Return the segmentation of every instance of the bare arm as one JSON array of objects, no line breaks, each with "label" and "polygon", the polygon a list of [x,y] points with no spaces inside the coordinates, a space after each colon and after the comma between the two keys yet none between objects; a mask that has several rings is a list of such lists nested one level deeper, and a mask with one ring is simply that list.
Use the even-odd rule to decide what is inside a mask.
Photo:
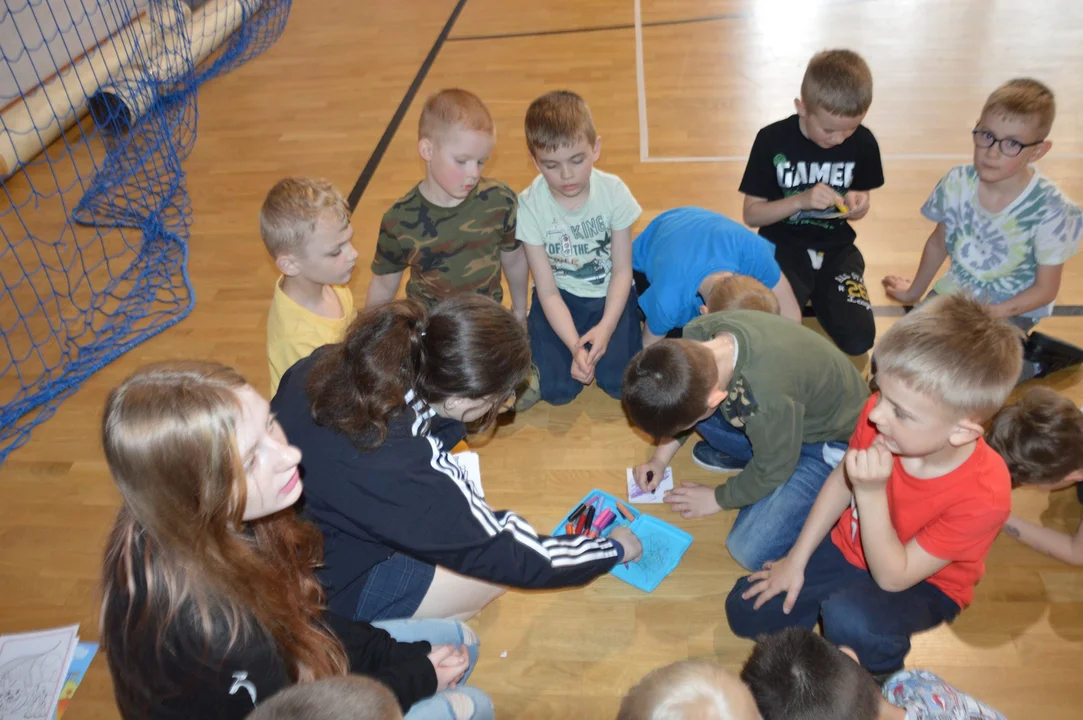
[{"label": "bare arm", "polygon": [[1074,536],[1049,528],[1036,525],[1011,515],[1003,529],[1004,533],[1010,535],[1031,548],[1063,562],[1076,566],[1083,566],[1083,522]]},{"label": "bare arm", "polygon": [[927,240],[922,253],[918,268],[912,281],[896,275],[885,276],[883,283],[888,295],[903,303],[917,302],[925,293],[934,278],[948,256],[946,245],[946,230],[943,222],[938,224]]},{"label": "bare arm", "polygon": [[831,472],[817,496],[798,538],[788,555],[792,559],[804,567],[815,550],[835,525],[850,503],[851,493],[845,479],[842,463]]},{"label": "bare arm", "polygon": [[594,365],[606,351],[608,343],[624,311],[629,298],[632,285],[632,275],[631,252],[632,242],[630,228],[613,231],[611,245],[612,270],[603,315],[597,326],[587,331],[579,340],[579,346],[590,342],[592,346],[589,356],[590,364]]},{"label": "bare arm", "polygon": [[889,592],[901,592],[923,581],[948,565],[950,560],[938,558],[926,552],[914,538],[904,546],[901,542],[892,523],[888,507],[886,485],[875,489],[854,491],[861,523],[860,528],[863,550],[871,574],[881,588]]},{"label": "bare arm", "polygon": [[743,208],[744,223],[750,227],[761,227],[779,222],[802,210],[824,210],[837,203],[842,203],[843,199],[834,189],[823,183],[819,183],[804,192],[773,201],[753,196],[745,196]]},{"label": "bare arm", "polygon": [[522,320],[526,317],[527,307],[528,279],[528,263],[524,249],[524,243],[514,250],[501,253],[501,265],[508,283],[512,304],[512,310],[518,320]]},{"label": "bare arm", "polygon": [[373,275],[368,288],[366,303],[366,307],[370,308],[385,304],[393,300],[397,292],[403,273],[403,272],[390,273],[385,275]]},{"label": "bare arm", "polygon": [[524,243],[525,252],[531,274],[534,278],[535,288],[545,316],[555,333],[574,355],[579,336],[570,313],[559,292],[544,246]]},{"label": "bare arm", "polygon": [[769,201],[763,198],[745,195],[743,209],[743,220],[746,225],[752,228],[756,228],[773,224],[793,215],[801,210],[801,195],[794,195],[775,201]]},{"label": "bare arm", "polygon": [[994,316],[1000,318],[1010,318],[1047,305],[1056,299],[1061,283],[1063,265],[1039,265],[1037,270],[1035,283],[1015,296],[999,304],[991,305],[989,309]]},{"label": "bare arm", "polygon": [[780,313],[782,316],[800,323],[802,320],[802,309],[798,304],[793,292],[792,288],[784,274],[780,274],[779,282],[771,290],[778,300],[780,308]]}]

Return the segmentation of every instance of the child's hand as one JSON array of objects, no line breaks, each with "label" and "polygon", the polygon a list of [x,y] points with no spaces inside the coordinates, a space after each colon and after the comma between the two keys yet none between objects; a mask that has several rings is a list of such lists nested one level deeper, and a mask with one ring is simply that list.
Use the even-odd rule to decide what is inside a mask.
[{"label": "child's hand", "polygon": [[428,657],[434,668],[437,678],[437,693],[449,689],[454,689],[459,681],[465,673],[469,665],[469,656],[465,645],[458,647],[451,645],[438,645],[433,647]]},{"label": "child's hand", "polygon": [[[642,492],[646,493],[654,491],[662,481],[665,469],[665,465],[659,463],[653,459],[644,464],[638,465],[633,468],[633,476],[637,485]],[[648,483],[648,473],[653,473],[652,478]]]},{"label": "child's hand", "polygon": [[845,216],[847,220],[858,220],[864,217],[868,212],[870,208],[870,193],[863,191],[849,191],[844,198],[844,203],[849,211]]},{"label": "child's hand", "polygon": [[748,579],[749,587],[741,596],[746,600],[756,597],[753,609],[757,610],[774,597],[782,593],[786,594],[783,604],[783,614],[788,614],[792,611],[804,583],[804,564],[793,561],[788,556],[779,560],[765,563],[763,569],[750,575]]},{"label": "child's hand", "polygon": [[690,482],[682,482],[680,487],[666,493],[663,501],[671,506],[671,511],[680,513],[683,518],[687,519],[707,516],[722,511],[716,500],[714,488]]},{"label": "child's hand", "polygon": [[572,378],[585,385],[590,384],[594,378],[594,369],[588,358],[590,352],[584,347],[577,345],[572,354],[572,359],[571,374]]},{"label": "child's hand", "polygon": [[642,546],[636,535],[627,526],[621,525],[614,528],[609,534],[609,539],[618,543],[622,546],[624,553],[623,558],[623,562],[636,562],[642,557]]},{"label": "child's hand", "polygon": [[848,450],[845,457],[845,467],[847,476],[855,493],[883,489],[893,473],[894,457],[878,435],[871,446],[863,450]]},{"label": "child's hand", "polygon": [[915,302],[919,299],[918,294],[914,292],[912,279],[903,277],[898,275],[887,275],[882,280],[882,284],[888,296],[898,301],[906,304],[910,304]]},{"label": "child's hand", "polygon": [[843,198],[831,187],[823,183],[819,183],[814,186],[800,195],[800,208],[804,210],[824,210],[833,206],[838,202],[843,202]]},{"label": "child's hand", "polygon": [[588,357],[588,361],[592,368],[593,368],[605,353],[613,331],[599,323],[581,336],[576,346],[577,349],[585,347],[589,344],[590,346]]}]

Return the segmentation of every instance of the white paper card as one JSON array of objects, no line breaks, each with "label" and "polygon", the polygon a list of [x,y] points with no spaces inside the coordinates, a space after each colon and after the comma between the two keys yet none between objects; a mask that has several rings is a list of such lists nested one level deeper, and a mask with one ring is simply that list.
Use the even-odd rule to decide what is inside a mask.
[{"label": "white paper card", "polygon": [[653,493],[649,492],[645,493],[636,484],[632,467],[627,469],[627,481],[629,502],[636,504],[655,504],[662,503],[664,494],[667,490],[672,490],[674,486],[671,467],[667,467],[665,471],[661,482]]}]

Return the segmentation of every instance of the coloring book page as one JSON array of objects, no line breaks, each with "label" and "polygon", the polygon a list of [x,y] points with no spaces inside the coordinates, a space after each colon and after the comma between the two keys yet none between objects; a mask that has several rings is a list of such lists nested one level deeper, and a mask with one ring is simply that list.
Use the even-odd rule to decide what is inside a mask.
[{"label": "coloring book page", "polygon": [[663,497],[666,491],[672,490],[674,486],[672,472],[671,468],[667,467],[665,471],[661,482],[653,493],[649,492],[644,493],[636,484],[632,467],[627,469],[627,477],[628,497],[630,502],[636,504],[658,504],[663,502]]},{"label": "coloring book page", "polygon": [[0,720],[47,720],[53,716],[78,639],[78,624],[46,631],[0,636]]}]

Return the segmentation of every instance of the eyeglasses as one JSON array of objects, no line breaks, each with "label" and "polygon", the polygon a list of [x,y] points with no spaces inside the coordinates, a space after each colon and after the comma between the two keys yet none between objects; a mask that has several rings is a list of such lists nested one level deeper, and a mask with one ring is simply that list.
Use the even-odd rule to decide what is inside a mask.
[{"label": "eyeglasses", "polygon": [[1031,143],[1022,143],[1016,140],[1009,138],[998,138],[990,132],[983,130],[975,129],[972,133],[974,145],[979,148],[986,149],[990,148],[995,144],[999,145],[999,149],[1002,154],[1007,157],[1016,157],[1026,148],[1039,145],[1044,142],[1044,139]]}]

